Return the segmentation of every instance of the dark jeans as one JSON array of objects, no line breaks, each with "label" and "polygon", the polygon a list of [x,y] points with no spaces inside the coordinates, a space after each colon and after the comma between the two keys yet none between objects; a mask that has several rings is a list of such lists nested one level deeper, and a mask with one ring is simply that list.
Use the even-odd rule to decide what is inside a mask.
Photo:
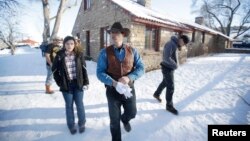
[{"label": "dark jeans", "polygon": [[66,114],[67,125],[69,129],[73,128],[75,126],[75,122],[74,113],[73,103],[77,104],[76,105],[78,120],[78,125],[80,126],[84,125],[86,121],[84,105],[83,100],[83,91],[77,89],[76,82],[73,82],[69,84],[69,92],[63,92],[62,91],[65,102]]},{"label": "dark jeans", "polygon": [[174,91],[174,70],[167,68],[163,66],[162,67],[163,80],[162,81],[155,92],[154,95],[159,96],[160,96],[164,88],[168,88],[166,90],[166,101],[168,105],[173,105],[172,98]]},{"label": "dark jeans", "polygon": [[[137,112],[136,103],[136,99],[134,87],[132,85],[132,92],[133,96],[132,97],[127,99],[122,95],[117,92],[114,87],[110,86],[106,86],[106,94],[108,102],[109,113],[110,119],[110,129],[112,137],[112,141],[121,141],[121,134],[120,121],[121,121],[126,124],[127,123],[132,119],[135,118]],[[121,106],[123,107],[125,113],[121,114]]]}]

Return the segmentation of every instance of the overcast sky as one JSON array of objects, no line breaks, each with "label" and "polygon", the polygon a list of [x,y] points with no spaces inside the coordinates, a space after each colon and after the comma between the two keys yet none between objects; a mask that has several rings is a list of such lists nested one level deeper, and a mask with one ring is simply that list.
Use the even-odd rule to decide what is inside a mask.
[{"label": "overcast sky", "polygon": [[[39,0],[23,0],[22,3],[24,7],[22,11],[22,16],[20,16],[20,22],[21,30],[24,34],[23,38],[29,37],[33,39],[38,41],[42,41],[43,24],[42,5],[41,1]],[[195,15],[191,15],[191,6],[192,0],[152,0],[152,9],[175,17],[181,19],[185,19],[189,20],[194,21]],[[59,32],[59,36],[63,37],[71,34],[72,29],[78,12],[80,6],[81,0],[77,0],[78,5],[69,10],[66,11],[63,16]],[[51,2],[51,15],[55,15],[59,3],[58,0],[50,0]],[[73,2],[74,4],[75,0],[68,0]]]}]

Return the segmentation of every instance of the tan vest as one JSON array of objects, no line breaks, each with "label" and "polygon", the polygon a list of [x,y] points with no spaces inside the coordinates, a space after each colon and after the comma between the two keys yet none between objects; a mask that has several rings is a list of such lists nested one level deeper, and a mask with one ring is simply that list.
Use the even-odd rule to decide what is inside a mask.
[{"label": "tan vest", "polygon": [[134,58],[133,51],[131,47],[127,46],[123,49],[125,49],[125,56],[123,61],[121,63],[119,60],[115,55],[115,52],[113,46],[110,46],[106,48],[106,50],[108,61],[108,67],[107,72],[113,79],[117,81],[120,78],[127,75],[133,70],[134,66]]}]

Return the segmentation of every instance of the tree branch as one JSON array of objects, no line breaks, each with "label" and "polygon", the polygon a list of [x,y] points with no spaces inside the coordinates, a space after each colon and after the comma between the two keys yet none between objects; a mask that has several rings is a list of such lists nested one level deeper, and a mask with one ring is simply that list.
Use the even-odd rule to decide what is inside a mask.
[{"label": "tree branch", "polygon": [[249,30],[249,26],[246,30],[245,28],[243,32],[240,31],[243,30],[244,25],[250,23],[250,21],[248,21],[250,17],[250,8],[244,17],[241,23],[237,32],[237,35],[233,38],[236,38],[241,35],[248,30]]},{"label": "tree branch", "polygon": [[213,16],[211,17],[214,17],[219,24],[220,24],[222,33],[225,34],[225,31],[222,23],[218,17],[215,15],[217,14],[215,14],[209,10],[208,4],[205,0],[204,4],[205,2],[206,10],[207,12]]},{"label": "tree branch", "polygon": [[236,33],[238,34],[234,37],[234,39],[238,37],[250,29],[250,25],[248,28],[245,28],[247,29],[240,33]]},{"label": "tree branch", "polygon": [[[62,13],[64,13],[69,9],[70,9],[75,6],[77,6],[77,0],[76,0],[75,4],[68,6],[65,8],[64,8]],[[52,17],[51,16],[50,21],[54,20],[57,16],[56,15]]]},{"label": "tree branch", "polygon": [[220,8],[230,9],[228,10],[233,11],[233,8],[229,6],[220,4],[217,6]]},{"label": "tree branch", "polygon": [[19,1],[18,3],[17,0],[0,0],[0,8],[3,9],[1,8],[5,9],[3,8],[10,9],[11,9],[13,5],[14,6],[19,5]]}]

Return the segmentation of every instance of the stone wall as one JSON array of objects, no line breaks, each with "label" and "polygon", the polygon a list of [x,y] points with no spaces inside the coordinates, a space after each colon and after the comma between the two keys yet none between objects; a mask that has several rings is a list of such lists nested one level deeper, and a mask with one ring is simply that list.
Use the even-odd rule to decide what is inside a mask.
[{"label": "stone wall", "polygon": [[[133,22],[131,25],[131,37],[130,35],[129,41],[130,41],[132,46],[137,48],[140,53],[144,63],[147,72],[148,71],[149,71],[161,68],[160,67],[160,63],[162,60],[162,58],[164,46],[171,38],[171,36],[175,35],[175,33],[174,31],[163,28],[160,29],[160,50],[158,51],[145,49],[145,30],[146,26],[144,24],[136,23]],[[187,55],[187,51],[185,47],[183,47],[182,51],[179,52],[179,63],[182,64],[186,61]]]},{"label": "stone wall", "polygon": [[204,42],[202,42],[202,38],[203,34],[201,31],[196,31],[195,34],[195,38],[194,43],[192,40],[187,46],[188,51],[187,53],[187,57],[193,57],[197,56],[206,55],[209,53],[217,53],[224,52],[225,50],[226,44],[227,46],[227,41],[224,37],[207,33],[205,33],[205,38]]},{"label": "stone wall", "polygon": [[81,44],[85,47],[84,50],[86,55],[86,31],[90,31],[90,55],[96,62],[100,49],[100,36],[101,28],[109,26],[110,27],[114,22],[118,22],[118,21],[122,23],[123,27],[127,27],[130,28],[131,26],[131,18],[127,13],[126,15],[125,11],[118,6],[114,4],[111,4],[111,2],[106,0],[102,0],[104,1],[93,1],[92,6],[84,12],[83,5],[83,3],[79,11],[79,13],[72,33],[75,35],[80,34]]},{"label": "stone wall", "polygon": [[161,68],[160,67],[160,63],[162,60],[162,51],[157,51],[159,52],[154,51],[144,50],[140,50],[140,53],[144,64],[146,69],[146,72],[157,69]]},{"label": "stone wall", "polygon": [[[94,61],[96,61],[100,50],[100,35],[101,28],[109,26],[110,27],[113,23],[118,21],[122,23],[123,26],[129,28],[131,31],[130,37],[126,38],[129,44],[134,47],[138,49],[145,65],[146,71],[148,71],[160,68],[160,63],[162,60],[162,53],[165,43],[169,41],[171,37],[177,33],[175,31],[164,28],[160,28],[160,47],[159,51],[145,49],[145,32],[146,26],[145,24],[137,23],[132,21],[132,16],[128,14],[123,9],[107,0],[100,1],[93,1],[91,8],[90,8],[85,11],[83,9],[83,5],[81,5],[75,25],[72,33],[75,35],[79,34],[80,36],[81,42],[84,47],[85,53],[86,55],[86,31],[90,31],[90,54]],[[204,32],[196,30],[195,35],[195,41],[187,45],[187,47],[183,47],[178,56],[180,65],[186,62],[187,57],[191,57],[203,55],[214,52],[223,52],[225,49],[225,45],[226,41],[224,37],[219,36],[205,33],[205,39],[203,43],[202,38]],[[182,33],[188,35],[192,40],[192,33]]]},{"label": "stone wall", "polygon": [[145,46],[145,25],[143,24],[132,22],[130,29],[131,33],[128,39],[128,40],[131,44],[132,46],[137,48],[138,49],[143,50]]},{"label": "stone wall", "polygon": [[[160,31],[160,51],[146,50],[145,49],[141,51],[142,56],[144,63],[146,67],[146,71],[150,71],[153,70],[158,69],[160,68],[160,64],[162,60],[163,53],[164,47],[167,42],[171,40],[171,36],[175,35],[177,33],[173,31],[163,28],[161,28]],[[179,64],[184,64],[182,63],[186,62],[187,56],[187,49],[186,47],[182,47],[181,51],[178,51],[178,54]]]},{"label": "stone wall", "polygon": [[150,50],[145,49],[145,28],[146,28],[145,24],[142,24],[133,22],[130,29],[131,29],[131,37],[130,35],[129,41],[133,47],[137,48],[138,52],[139,51],[146,69],[146,71],[155,70],[153,69],[157,69],[161,66],[159,66],[160,62],[162,59],[162,52],[158,51]]},{"label": "stone wall", "polygon": [[202,39],[203,33],[199,31],[195,31],[195,36],[194,40],[190,42],[187,46],[188,46],[188,55],[187,55],[188,57],[201,56],[199,55],[207,54],[207,50],[208,46],[206,43],[206,34],[205,37],[205,41],[203,44]]},{"label": "stone wall", "polygon": [[171,38],[171,36],[175,35],[175,32],[171,30],[166,30],[168,29],[161,28],[160,35],[160,50],[164,50],[163,49],[167,41],[168,42]]},{"label": "stone wall", "polygon": [[245,53],[250,54],[250,49],[242,48],[226,48],[225,51],[227,53],[240,53],[247,54]]},{"label": "stone wall", "polygon": [[209,47],[209,53],[220,53],[225,52],[226,45],[227,41],[224,37],[217,35],[215,35],[210,41],[210,42],[212,45],[213,46]]}]

